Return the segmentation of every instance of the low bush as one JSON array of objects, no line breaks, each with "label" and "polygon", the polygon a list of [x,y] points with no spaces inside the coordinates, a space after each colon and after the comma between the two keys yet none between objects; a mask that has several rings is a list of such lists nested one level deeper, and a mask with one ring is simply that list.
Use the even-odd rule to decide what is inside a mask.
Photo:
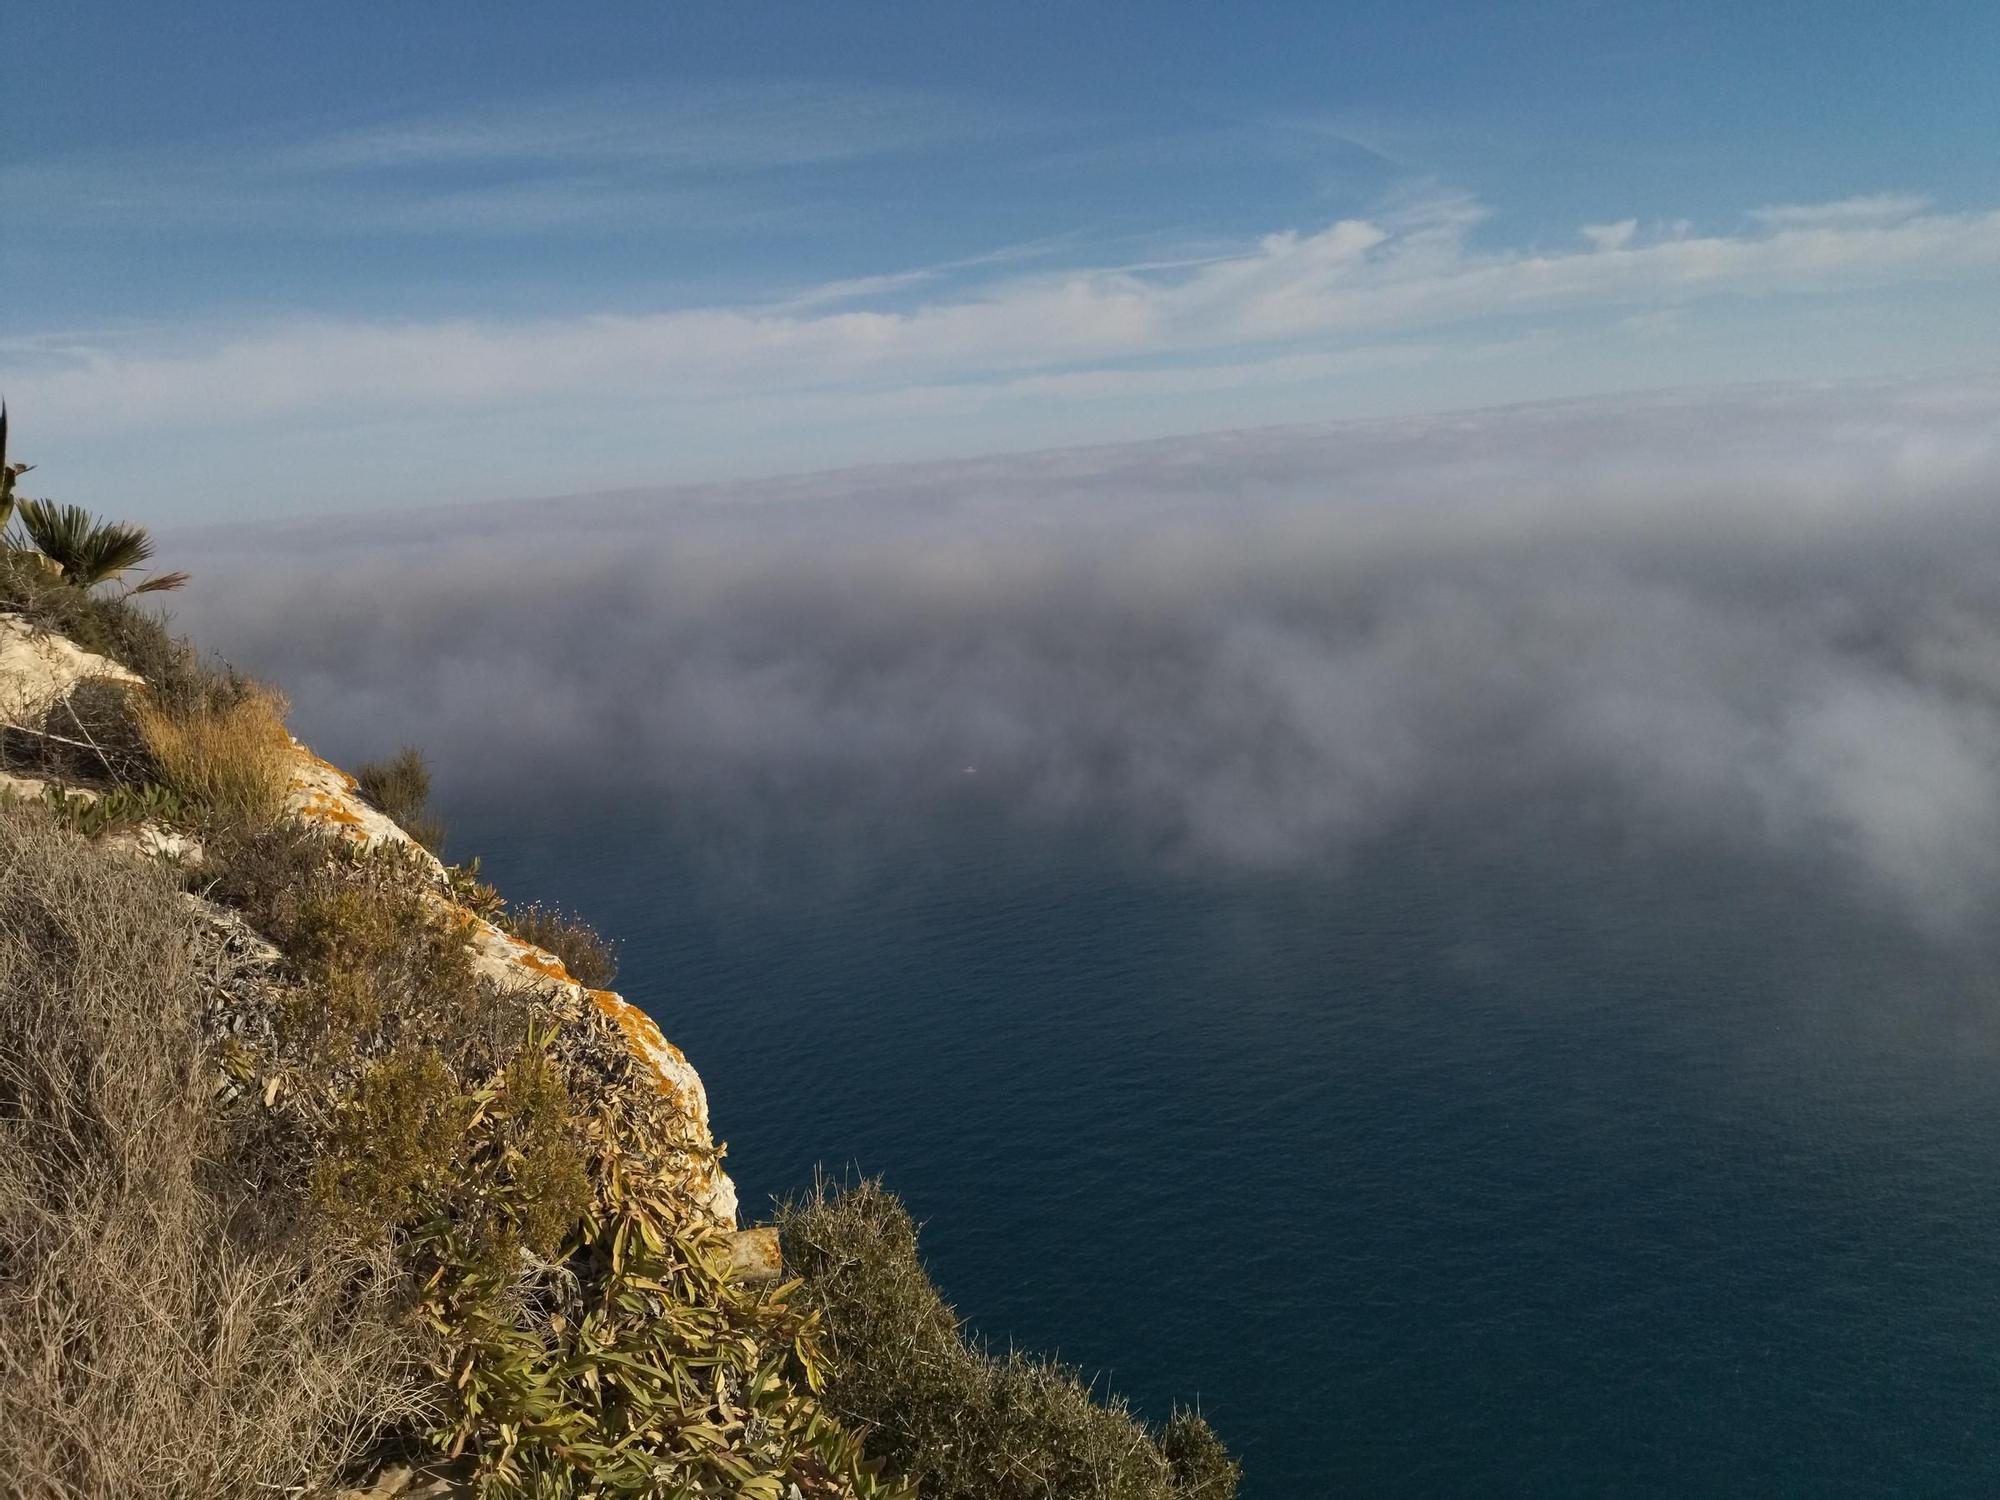
[{"label": "low bush", "polygon": [[406,744],[392,758],[363,764],[356,772],[356,782],[362,795],[435,855],[442,853],[447,832],[441,820],[427,809],[432,784],[429,768],[420,749]]},{"label": "low bush", "polygon": [[[436,1213],[410,1239],[431,1325],[448,1350],[451,1410],[438,1440],[468,1460],[478,1493],[501,1500],[562,1500],[566,1497],[756,1496],[915,1500],[913,1489],[880,1479],[857,1439],[827,1413],[813,1393],[823,1370],[815,1318],[789,1301],[790,1287],[753,1289],[729,1279],[726,1237],[631,1140],[596,1123],[590,1130],[588,1210],[567,1227],[561,1251],[539,1268],[512,1266],[493,1256],[464,1216]],[[509,1116],[533,1095],[512,1080],[482,1105],[465,1165],[485,1204],[513,1205],[532,1183],[508,1164]]]},{"label": "low bush", "polygon": [[270,690],[251,690],[229,702],[170,703],[149,697],[134,703],[135,722],[159,781],[187,802],[225,824],[259,827],[273,825],[283,813],[293,765],[291,744],[283,723],[284,701]]},{"label": "low bush", "polygon": [[[219,839],[210,896],[232,902],[287,955],[300,980],[280,1007],[279,1048],[309,1088],[329,1086],[310,1174],[313,1201],[352,1236],[393,1247],[406,1284],[422,1289],[422,1312],[435,1348],[444,1410],[430,1441],[464,1463],[490,1500],[557,1500],[580,1495],[755,1494],[894,1495],[863,1467],[860,1445],[813,1401],[816,1325],[777,1295],[730,1284],[722,1236],[688,1192],[688,1143],[661,1130],[686,1128],[646,1080],[621,1096],[617,1070],[634,1066],[620,1035],[564,1037],[573,1065],[558,1060],[551,1023],[531,998],[481,985],[425,871],[389,847],[365,853],[284,825]],[[586,1005],[567,1024],[581,1032],[609,1024]]]},{"label": "low bush", "polygon": [[240,911],[254,928],[275,940],[300,892],[313,888],[336,863],[351,858],[339,838],[291,818],[266,827],[223,827],[208,842],[199,893],[219,904]]},{"label": "low bush", "polygon": [[[96,795],[65,791],[53,785],[46,788],[38,804],[58,823],[91,839],[110,832],[130,830],[148,822],[167,826],[184,820],[187,812],[176,796],[155,784],[136,787],[119,786]],[[34,802],[30,799],[0,791],[0,806]]]},{"label": "low bush", "polygon": [[364,763],[355,773],[360,792],[385,813],[399,821],[424,810],[431,790],[431,777],[422,751],[406,744],[395,756],[385,760]]},{"label": "low bush", "polygon": [[871,1432],[867,1449],[894,1473],[916,1481],[925,1500],[1231,1500],[1239,1470],[1199,1415],[1179,1410],[1157,1439],[1115,1398],[1100,1401],[1074,1370],[1012,1353],[998,1357],[968,1343],[957,1316],[929,1280],[918,1253],[916,1228],[900,1201],[873,1180],[844,1189],[821,1186],[812,1197],[785,1206],[779,1216],[786,1266],[803,1279],[805,1303],[822,1317],[833,1374],[825,1396],[830,1410]]},{"label": "low bush", "polygon": [[0,1434],[0,1493],[23,1500],[188,1500],[291,1491],[341,1470],[383,1427],[423,1420],[417,1334],[399,1307],[384,1262],[325,1232],[300,1193],[247,1192],[233,1155],[235,1141],[209,1104],[214,1074],[204,1057],[198,1018],[207,993],[193,921],[165,873],[95,849],[33,808],[0,810]]},{"label": "low bush", "polygon": [[552,953],[562,961],[570,976],[589,989],[610,989],[615,982],[618,970],[616,945],[602,937],[587,921],[554,907],[537,903],[510,909],[503,919],[512,935]]},{"label": "low bush", "polygon": [[137,638],[155,633],[164,641],[168,635],[156,616],[126,601],[97,595],[70,585],[37,554],[0,549],[0,608],[24,616],[34,627],[59,632],[86,649],[122,660],[121,648],[138,646],[142,653],[148,648]]}]

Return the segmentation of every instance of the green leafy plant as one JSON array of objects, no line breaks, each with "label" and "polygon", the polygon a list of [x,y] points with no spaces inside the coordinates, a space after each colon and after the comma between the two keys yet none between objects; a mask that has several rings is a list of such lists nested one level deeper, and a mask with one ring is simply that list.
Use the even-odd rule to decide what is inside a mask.
[{"label": "green leafy plant", "polygon": [[495,886],[483,879],[480,857],[476,856],[464,864],[446,866],[445,874],[452,900],[477,916],[490,920],[495,920],[505,907],[505,899]]},{"label": "green leafy plant", "polygon": [[[553,1496],[745,1496],[776,1500],[794,1493],[914,1500],[914,1491],[882,1479],[856,1436],[831,1417],[814,1394],[826,1372],[816,1319],[792,1304],[793,1286],[752,1290],[729,1280],[724,1232],[629,1151],[629,1141],[600,1121],[587,1134],[596,1147],[592,1200],[550,1266],[560,1292],[540,1319],[521,1320],[521,1273],[494,1259],[461,1217],[439,1214],[416,1230],[412,1249],[430,1267],[423,1316],[445,1349],[452,1406],[434,1440],[472,1466],[476,1492],[503,1500]],[[484,1092],[465,1166],[490,1201],[505,1202],[523,1178],[502,1179],[509,1085]]]},{"label": "green leafy plant", "polygon": [[919,1257],[916,1227],[901,1203],[876,1180],[841,1189],[822,1183],[812,1197],[786,1205],[779,1215],[786,1264],[803,1280],[802,1298],[824,1321],[826,1344],[835,1372],[825,1391],[828,1408],[872,1434],[869,1449],[893,1471],[918,1482],[928,1500],[1233,1500],[1238,1469],[1197,1413],[1181,1410],[1156,1437],[1116,1398],[1100,1398],[1074,1369],[1013,1353],[998,1357],[968,1340],[956,1315],[931,1282]]},{"label": "green leafy plant", "polygon": [[187,821],[187,808],[181,799],[169,789],[154,783],[137,786],[119,786],[100,794],[86,795],[51,786],[44,790],[43,804],[60,822],[88,838],[146,823],[168,826]]}]

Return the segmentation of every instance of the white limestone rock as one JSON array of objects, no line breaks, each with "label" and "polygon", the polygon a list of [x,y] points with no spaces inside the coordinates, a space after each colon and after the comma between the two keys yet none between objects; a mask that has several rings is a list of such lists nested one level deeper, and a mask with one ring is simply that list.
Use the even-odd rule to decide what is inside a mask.
[{"label": "white limestone rock", "polygon": [[0,717],[19,723],[38,717],[63,699],[86,678],[104,678],[137,685],[142,679],[119,663],[81,648],[61,635],[36,631],[18,614],[0,613]]}]

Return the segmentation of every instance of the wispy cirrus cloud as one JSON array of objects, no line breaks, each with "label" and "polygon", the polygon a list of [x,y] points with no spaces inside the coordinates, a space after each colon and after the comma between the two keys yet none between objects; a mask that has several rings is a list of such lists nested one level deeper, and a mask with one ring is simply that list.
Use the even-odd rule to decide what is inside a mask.
[{"label": "wispy cirrus cloud", "polygon": [[1144,362],[1253,364],[1258,350],[1277,360],[1315,344],[1338,346],[1523,315],[1638,312],[1722,293],[1823,293],[1863,286],[2000,272],[2000,213],[1878,212],[1859,218],[1755,220],[1747,231],[1702,234],[1680,227],[1588,226],[1577,249],[1483,248],[1472,239],[1481,213],[1461,198],[1376,219],[1346,219],[1312,232],[1275,232],[1231,255],[1166,270],[1093,269],[1006,276],[906,308],[869,307],[870,298],[924,282],[927,272],[838,285],[773,306],[726,306],[523,321],[299,322],[205,337],[194,331],[142,343],[8,349],[12,385],[34,391],[45,421],[124,427],[191,420],[222,407],[237,421],[357,405],[392,410],[598,395],[699,401],[780,391],[880,390],[945,381],[978,383]]},{"label": "wispy cirrus cloud", "polygon": [[857,88],[805,83],[763,82],[713,85],[662,96],[632,89],[429,116],[342,130],[272,152],[274,164],[307,170],[351,172],[545,162],[628,163],[681,172],[741,173],[882,155],[905,155],[1020,126],[1019,117],[907,89]]},{"label": "wispy cirrus cloud", "polygon": [[758,81],[659,91],[622,89],[337,127],[46,157],[0,165],[0,191],[16,229],[134,227],[308,232],[323,235],[521,235],[606,222],[630,227],[668,216],[705,222],[752,222],[780,210],[755,184],[765,174],[902,157],[1022,134],[1032,123],[1022,114],[914,90]]},{"label": "wispy cirrus cloud", "polygon": [[[158,471],[161,442],[186,446],[185,471],[205,474],[189,503],[281,493],[287,506],[352,503],[331,476],[337,455],[364,446],[402,477],[408,494],[444,497],[504,485],[516,490],[806,468],[876,458],[1044,446],[1324,414],[1435,410],[1445,406],[1714,380],[1718,368],[1739,380],[1882,373],[1849,353],[1870,338],[1910,350],[1902,369],[1940,368],[1959,331],[2000,285],[2000,210],[1943,211],[1897,196],[1747,212],[1727,229],[1635,218],[1583,225],[1558,245],[1495,243],[1486,206],[1461,193],[1409,193],[1372,215],[1141,262],[1024,270],[1065,248],[1061,241],[844,280],[757,300],[654,310],[392,321],[349,317],[40,334],[0,343],[0,380],[42,440],[79,450],[83,500],[114,495]],[[530,420],[546,441],[541,472],[504,465],[494,447]],[[1887,300],[1951,288],[1922,334]],[[1957,362],[1986,358],[1960,333]]]}]

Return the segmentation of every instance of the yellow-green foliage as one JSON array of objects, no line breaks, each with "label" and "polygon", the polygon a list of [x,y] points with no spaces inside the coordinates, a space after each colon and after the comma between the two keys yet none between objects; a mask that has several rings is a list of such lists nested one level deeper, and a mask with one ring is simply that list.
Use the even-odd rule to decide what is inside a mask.
[{"label": "yellow-green foliage", "polygon": [[461,1138],[472,1115],[472,1101],[435,1050],[412,1050],[387,1057],[369,1067],[339,1116],[313,1177],[314,1195],[338,1220],[366,1231],[380,1231],[447,1197],[451,1170],[463,1146]]},{"label": "yellow-green foliage", "polygon": [[[634,1095],[612,1094],[597,1063],[572,1074],[548,1019],[522,997],[496,994],[476,983],[458,931],[425,885],[425,868],[391,855],[361,854],[284,826],[218,841],[214,893],[236,902],[287,953],[302,982],[280,1013],[286,1053],[336,1090],[311,1173],[314,1201],[352,1235],[393,1245],[433,1343],[444,1420],[432,1439],[471,1470],[479,1494],[498,1500],[558,1500],[570,1496],[786,1496],[794,1483],[813,1496],[895,1496],[864,1464],[860,1442],[822,1409],[812,1391],[823,1367],[815,1323],[775,1291],[752,1291],[728,1282],[724,1238],[691,1194],[688,1123],[642,1083]],[[588,1008],[568,1024],[602,1024]],[[623,1040],[600,1039],[618,1057]]]},{"label": "yellow-green foliage", "polygon": [[876,1432],[868,1446],[896,1472],[919,1482],[926,1500],[1232,1500],[1239,1470],[1198,1414],[1180,1410],[1156,1438],[1115,1398],[1099,1399],[1074,1370],[1014,1354],[998,1358],[968,1342],[955,1314],[927,1277],[918,1253],[916,1227],[899,1201],[873,1180],[843,1191],[825,1189],[781,1213],[785,1262],[803,1278],[806,1303],[824,1318],[833,1375],[826,1394],[831,1410]]},{"label": "yellow-green foliage", "polygon": [[[909,1487],[882,1481],[858,1440],[827,1413],[815,1395],[825,1372],[816,1319],[790,1301],[791,1287],[753,1291],[728,1281],[723,1234],[672,1186],[650,1172],[601,1118],[585,1127],[594,1151],[588,1209],[574,1224],[540,1292],[558,1307],[536,1326],[512,1314],[522,1298],[522,1278],[485,1253],[462,1219],[437,1215],[413,1238],[420,1268],[429,1267],[424,1315],[449,1353],[451,1416],[436,1440],[471,1463],[479,1493],[515,1500],[573,1496],[661,1497],[738,1496],[780,1500],[806,1485],[811,1493],[914,1500]],[[525,1173],[486,1189],[501,1202],[527,1186]],[[473,1159],[493,1154],[481,1120]]]},{"label": "yellow-green foliage", "polygon": [[450,1222],[464,1254],[503,1271],[522,1248],[541,1258],[552,1255],[591,1201],[567,1086],[538,1038],[532,1032],[496,1076],[476,1086],[466,1084],[434,1047],[406,1048],[371,1064],[342,1110],[314,1176],[315,1196],[337,1219],[365,1233]]},{"label": "yellow-green foliage", "polygon": [[294,756],[283,723],[284,701],[269,691],[251,691],[231,703],[198,702],[172,706],[149,701],[134,704],[135,721],[161,782],[183,799],[224,821],[256,827],[272,825],[282,814]]},{"label": "yellow-green foliage", "polygon": [[441,911],[398,881],[352,877],[346,880],[321,878],[286,899],[272,931],[307,976],[308,986],[287,1004],[294,1030],[331,1056],[347,1056],[395,1015],[401,1035],[415,1040],[459,1033],[472,1022],[481,1000],[463,939]]}]

